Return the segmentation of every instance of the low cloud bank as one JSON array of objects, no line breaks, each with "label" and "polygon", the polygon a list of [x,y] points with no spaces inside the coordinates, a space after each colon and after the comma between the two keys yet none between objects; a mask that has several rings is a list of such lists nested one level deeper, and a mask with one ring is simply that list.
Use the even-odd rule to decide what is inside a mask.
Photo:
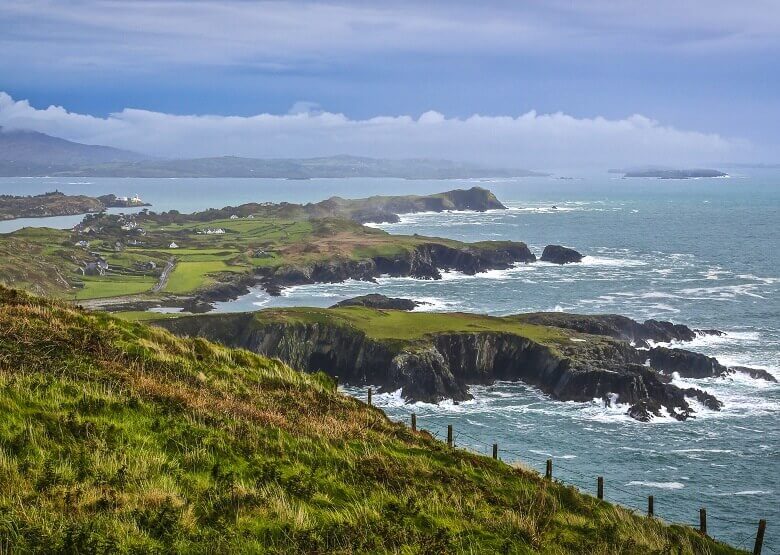
[{"label": "low cloud bank", "polygon": [[309,103],[300,103],[288,115],[262,114],[251,116],[177,115],[134,109],[125,109],[104,118],[70,112],[59,106],[37,109],[24,100],[17,100],[0,91],[0,126],[11,129],[29,129],[83,143],[107,145],[162,157],[200,157],[230,155],[252,157],[304,157],[343,154],[393,158],[443,158],[488,164],[537,169],[587,167],[609,167],[644,164],[689,165],[744,160],[751,157],[752,148],[747,142],[706,133],[676,129],[640,115],[614,120],[602,118],[576,118],[562,113],[538,114],[533,111],[516,117],[475,115],[465,118],[449,118],[432,110],[419,116],[381,116],[360,120],[351,119],[342,114],[309,109]]}]

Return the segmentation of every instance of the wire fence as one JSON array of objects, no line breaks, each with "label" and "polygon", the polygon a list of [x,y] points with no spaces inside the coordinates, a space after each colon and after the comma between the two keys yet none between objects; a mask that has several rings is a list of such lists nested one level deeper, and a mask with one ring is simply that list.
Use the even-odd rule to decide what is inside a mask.
[{"label": "wire fence", "polygon": [[[594,477],[586,474],[562,464],[549,455],[548,460],[553,460],[553,476],[555,481],[578,488],[586,493],[591,493],[591,484],[595,484]],[[749,551],[753,550],[757,532],[754,530],[759,521],[746,519],[742,520],[706,514],[706,522],[719,523],[723,525],[739,526],[743,529],[753,529],[749,533],[737,535],[736,540],[732,540],[732,546]],[[482,439],[462,431],[452,429],[452,447],[466,450],[475,454],[489,456],[493,455],[494,444],[487,443]],[[499,447],[499,459],[512,458],[512,462],[516,462],[531,468],[540,468],[540,473],[546,471],[547,460],[536,462],[530,460],[527,453],[522,453],[517,450]],[[634,512],[649,513],[649,498],[642,496],[647,505],[642,506],[633,506],[628,502],[621,500],[617,504]],[[608,483],[609,490],[621,493],[629,499],[640,496],[636,491],[630,491],[613,483]],[[696,528],[700,527],[701,521],[687,522],[667,520],[658,516],[654,510],[652,516],[673,524]],[[442,441],[449,440],[449,432],[447,438],[443,438],[443,432],[425,429],[436,439]],[[762,553],[780,554],[770,546],[764,544]],[[417,430],[423,431],[417,416]],[[558,471],[562,471],[566,478],[562,478]],[[405,420],[397,421],[407,424]],[[580,479],[575,481],[571,476]]]}]

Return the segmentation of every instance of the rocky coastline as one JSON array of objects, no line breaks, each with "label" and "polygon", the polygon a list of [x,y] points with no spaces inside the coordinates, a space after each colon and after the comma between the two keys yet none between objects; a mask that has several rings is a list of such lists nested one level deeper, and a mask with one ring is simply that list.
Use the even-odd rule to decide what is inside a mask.
[{"label": "rocky coastline", "polygon": [[692,399],[711,410],[719,410],[723,404],[712,395],[697,388],[681,388],[672,383],[673,371],[684,377],[716,377],[739,371],[757,378],[772,379],[753,369],[727,369],[709,357],[681,349],[639,348],[628,341],[689,340],[701,333],[684,326],[652,320],[642,323],[617,315],[591,316],[560,314],[532,314],[509,317],[521,322],[546,322],[539,328],[564,333],[564,339],[549,343],[507,331],[444,331],[413,340],[378,339],[352,326],[329,319],[327,309],[321,309],[309,320],[266,317],[263,312],[196,316],[158,321],[159,325],[181,335],[199,336],[280,359],[294,367],[308,372],[323,371],[345,384],[376,386],[381,391],[399,391],[406,401],[436,403],[446,399],[461,401],[470,399],[469,386],[473,384],[490,384],[498,380],[519,381],[535,387],[557,400],[585,402],[600,398],[606,405],[615,402],[628,406],[627,415],[644,422],[667,414],[679,420],[685,420],[695,415]]},{"label": "rocky coastline", "polygon": [[304,265],[282,266],[257,272],[257,283],[271,295],[279,295],[284,287],[317,283],[336,283],[352,279],[362,281],[373,281],[380,276],[401,277],[411,277],[419,279],[441,279],[443,271],[457,271],[470,275],[491,270],[510,268],[513,264],[536,262],[536,257],[524,242],[488,242],[477,245],[467,245],[460,247],[452,247],[439,243],[431,242],[422,244],[394,257],[378,256],[361,260],[332,260]]}]

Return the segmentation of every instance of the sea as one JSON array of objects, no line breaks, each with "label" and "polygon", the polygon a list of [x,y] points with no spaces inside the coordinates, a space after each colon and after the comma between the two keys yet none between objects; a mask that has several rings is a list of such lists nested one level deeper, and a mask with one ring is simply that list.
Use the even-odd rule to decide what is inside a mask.
[{"label": "sea", "polygon": [[[328,306],[355,295],[377,293],[419,300],[426,311],[464,311],[501,315],[532,311],[563,311],[591,314],[618,313],[641,320],[652,318],[725,331],[727,335],[701,337],[683,347],[717,357],[724,364],[764,368],[780,379],[780,169],[731,168],[728,178],[678,180],[626,179],[604,172],[560,172],[558,177],[476,180],[329,179],[295,180],[261,179],[0,178],[0,194],[34,194],[55,190],[73,194],[139,195],[157,211],[174,209],[185,212],[248,202],[315,202],[335,195],[356,199],[377,194],[425,194],[472,186],[490,188],[509,209],[484,212],[425,213],[401,216],[401,222],[376,226],[390,233],[438,236],[467,241],[524,240],[538,256],[547,243],[571,246],[586,255],[581,264],[559,266],[539,262],[471,276],[449,271],[438,281],[386,277],[374,283],[353,281],[288,288],[280,297],[271,297],[259,289],[234,301],[216,304],[218,311],[245,311],[277,306]],[[595,494],[598,475],[604,477],[604,497],[644,514],[651,494],[658,519],[698,526],[700,508],[706,508],[710,536],[752,550],[759,518],[768,520],[764,553],[780,552],[780,385],[742,376],[698,380],[675,378],[673,383],[705,389],[725,403],[719,413],[697,406],[696,418],[682,423],[666,417],[642,424],[625,416],[626,406],[554,401],[531,386],[506,382],[472,387],[473,401],[406,404],[397,392],[374,393],[373,401],[393,419],[407,423],[414,412],[419,426],[443,439],[452,424],[456,447],[488,454],[497,443],[501,459],[543,471],[546,459],[553,459],[553,477]],[[77,216],[0,222],[0,234],[28,225],[67,228],[81,220]],[[366,388],[348,387],[345,392],[365,399]]]}]

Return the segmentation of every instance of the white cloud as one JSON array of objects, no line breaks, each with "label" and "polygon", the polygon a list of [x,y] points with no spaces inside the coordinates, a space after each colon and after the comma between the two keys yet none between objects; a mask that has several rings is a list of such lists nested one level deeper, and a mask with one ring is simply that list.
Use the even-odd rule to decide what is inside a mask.
[{"label": "white cloud", "polygon": [[756,0],[748,6],[732,0],[675,0],[639,1],[590,0],[586,2],[563,0],[459,2],[454,0],[421,2],[316,1],[156,0],[3,0],[0,4],[0,43],[6,64],[50,67],[52,57],[64,68],[136,68],[142,70],[163,65],[237,65],[279,70],[301,63],[328,64],[333,60],[395,52],[443,54],[495,53],[503,55],[524,52],[582,52],[589,49],[652,50],[732,53],[736,50],[777,49],[780,44],[780,4],[775,0]]},{"label": "white cloud", "polygon": [[[542,169],[589,166],[598,167],[651,163],[679,165],[743,159],[752,155],[751,147],[746,142],[700,132],[679,130],[640,115],[614,120],[602,118],[576,118],[562,113],[540,114],[532,111],[516,117],[475,115],[465,118],[450,118],[431,110],[416,118],[408,115],[382,116],[359,120],[326,111],[300,110],[281,115],[264,113],[253,116],[177,115],[128,108],[104,118],[70,112],[61,107],[37,109],[24,100],[16,100],[0,91],[0,127],[31,129],[83,143],[107,145],[165,157],[190,157],[232,155],[256,157],[298,157],[347,154],[383,157],[432,157]],[[297,108],[312,107],[311,102]]]}]

